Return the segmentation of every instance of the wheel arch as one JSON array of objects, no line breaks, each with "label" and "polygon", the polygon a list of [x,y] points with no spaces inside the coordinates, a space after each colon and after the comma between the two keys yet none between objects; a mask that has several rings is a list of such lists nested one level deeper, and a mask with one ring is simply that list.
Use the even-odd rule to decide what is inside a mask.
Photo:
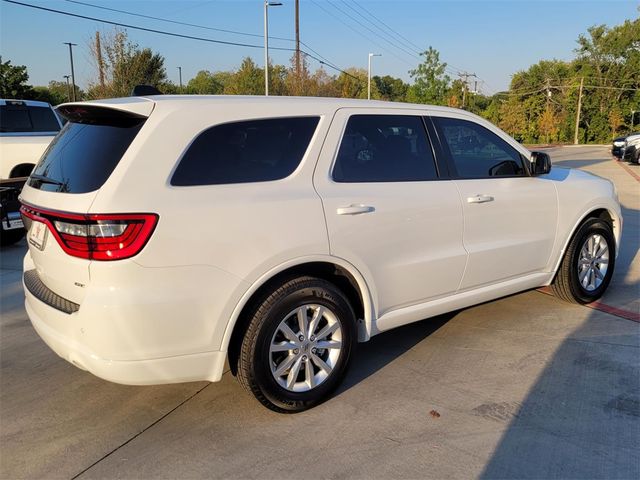
[{"label": "wheel arch", "polygon": [[11,170],[9,174],[9,178],[15,178],[28,177],[31,173],[31,171],[35,168],[35,164],[31,163],[21,163],[14,166]]},{"label": "wheel arch", "polygon": [[261,276],[242,297],[234,309],[226,328],[222,341],[221,350],[227,352],[232,373],[236,375],[239,347],[249,322],[248,312],[257,300],[275,285],[288,278],[299,276],[313,276],[324,279],[333,283],[346,295],[352,306],[356,315],[357,322],[358,342],[364,342],[370,340],[374,315],[374,303],[368,284],[363,275],[350,263],[340,258],[327,256],[296,259],[278,266]]},{"label": "wheel arch", "polygon": [[615,247],[616,255],[617,256],[620,242],[622,223],[621,225],[622,219],[619,213],[615,212],[613,209],[606,206],[600,206],[596,207],[593,207],[581,216],[574,224],[572,228],[556,258],[553,270],[553,274],[554,278],[557,273],[567,248],[569,244],[582,224],[588,219],[593,218],[598,218],[605,221],[611,225],[616,243]]}]

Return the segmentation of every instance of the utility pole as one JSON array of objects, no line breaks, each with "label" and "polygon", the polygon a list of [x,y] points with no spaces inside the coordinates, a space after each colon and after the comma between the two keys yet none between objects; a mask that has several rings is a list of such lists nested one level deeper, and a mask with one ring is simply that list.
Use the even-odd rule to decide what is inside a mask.
[{"label": "utility pole", "polygon": [[179,74],[179,79],[180,93],[183,93],[182,74],[182,71],[181,66],[178,66]]},{"label": "utility pole", "polygon": [[[473,77],[477,78],[477,75],[474,73],[462,72],[458,74],[459,76],[463,82],[463,92],[462,107],[464,110],[466,103],[466,95],[468,88],[468,81],[469,77]],[[477,82],[476,80],[476,84],[477,86]]]},{"label": "utility pole", "polygon": [[264,3],[264,49],[265,63],[264,67],[265,79],[265,96],[269,96],[269,71],[268,48],[268,8],[272,6],[280,6],[283,4],[279,2],[272,2],[265,0]]},{"label": "utility pole", "polygon": [[67,90],[68,98],[69,103],[71,100],[71,92],[69,80],[70,79],[70,75],[65,75],[63,76],[66,80]]},{"label": "utility pole", "polygon": [[547,78],[545,81],[545,86],[546,90],[547,100],[546,104],[547,108],[548,109],[551,98],[552,92],[551,94],[550,84],[550,80]]},{"label": "utility pole", "polygon": [[575,131],[574,140],[574,144],[578,144],[579,127],[581,111],[581,102],[583,90],[584,77],[582,77],[580,83],[579,94],[577,110],[576,119]]},{"label": "utility pole", "polygon": [[368,91],[367,89],[368,95],[367,97],[369,101],[371,98],[371,58],[377,56],[382,56],[382,54],[378,54],[370,53],[368,55]]},{"label": "utility pole", "polygon": [[300,79],[301,72],[300,45],[299,19],[299,0],[295,0],[295,61],[296,75],[299,81]]},{"label": "utility pole", "polygon": [[72,47],[78,45],[68,42],[62,42],[65,44],[69,46],[70,63],[71,67],[72,89],[72,101],[76,102],[76,88],[74,72],[74,65],[73,60]]},{"label": "utility pole", "polygon": [[100,86],[104,89],[105,85],[105,80],[104,63],[102,55],[101,47],[100,32],[96,31],[95,47],[97,63],[98,63],[99,75],[99,82]]}]

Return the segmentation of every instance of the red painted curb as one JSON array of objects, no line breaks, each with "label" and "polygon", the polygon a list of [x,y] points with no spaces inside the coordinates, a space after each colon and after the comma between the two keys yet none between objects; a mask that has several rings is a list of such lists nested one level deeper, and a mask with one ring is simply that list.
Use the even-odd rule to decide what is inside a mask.
[{"label": "red painted curb", "polygon": [[[587,304],[583,305],[586,307],[616,316],[625,319],[640,323],[640,313],[633,312],[615,307],[597,301]],[[544,294],[553,296],[553,294],[549,288],[550,287],[543,287],[536,290]]]},{"label": "red painted curb", "polygon": [[635,172],[627,165],[621,160],[616,160],[614,157],[613,160],[616,163],[631,175],[636,181],[640,182],[640,175],[639,175]]}]

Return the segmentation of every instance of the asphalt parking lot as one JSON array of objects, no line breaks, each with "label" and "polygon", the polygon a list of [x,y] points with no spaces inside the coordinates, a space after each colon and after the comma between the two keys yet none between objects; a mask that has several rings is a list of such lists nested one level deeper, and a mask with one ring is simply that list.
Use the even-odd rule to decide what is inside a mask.
[{"label": "asphalt parking lot", "polygon": [[568,305],[543,292],[530,291],[397,329],[360,345],[345,384],[331,400],[307,413],[280,416],[263,408],[226,373],[219,384],[197,383],[149,387],[123,386],[105,382],[59,359],[35,334],[24,311],[20,269],[26,243],[1,250],[0,343],[0,478],[533,478],[640,478],[640,255],[640,168],[613,162],[606,147],[567,147],[548,150],[556,165],[582,168],[615,181],[626,216],[622,244],[612,285],[600,303],[591,307]]}]

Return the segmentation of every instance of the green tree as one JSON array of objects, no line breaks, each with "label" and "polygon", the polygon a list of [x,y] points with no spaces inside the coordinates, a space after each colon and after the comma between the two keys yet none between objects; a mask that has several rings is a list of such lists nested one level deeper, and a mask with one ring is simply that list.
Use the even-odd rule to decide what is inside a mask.
[{"label": "green tree", "polygon": [[206,70],[202,70],[197,73],[195,77],[190,80],[187,85],[187,93],[198,94],[217,94],[222,93],[224,86],[212,73]]},{"label": "green tree", "polygon": [[[355,98],[366,99],[367,97],[368,72],[364,69],[351,67],[342,71],[335,81],[336,85],[336,89],[339,97],[346,98]],[[374,82],[372,82],[371,89],[371,98],[380,98],[379,93]]]},{"label": "green tree", "polygon": [[224,88],[224,94],[247,95],[260,95],[264,94],[264,70],[258,67],[250,57],[245,57],[242,62],[239,69],[233,73],[228,84]]},{"label": "green tree", "polygon": [[136,43],[130,41],[125,31],[116,29],[111,35],[101,35],[101,40],[91,44],[91,50],[97,72],[98,83],[91,83],[88,93],[89,98],[100,98],[123,97],[128,96],[136,85],[147,84],[163,90],[163,86],[167,86],[164,57],[148,48],[141,49]]},{"label": "green tree", "polygon": [[3,62],[0,56],[0,98],[7,98],[20,99],[29,98],[33,93],[32,87],[27,83],[29,78],[27,71],[27,67],[23,65],[19,66],[12,65],[10,60]]},{"label": "green tree", "polygon": [[402,79],[387,75],[385,76],[374,76],[372,79],[380,95],[380,98],[384,100],[391,101],[401,102],[405,101],[409,85],[405,83]]},{"label": "green tree", "polygon": [[[66,102],[71,101],[69,97],[71,89],[71,86],[67,87],[66,82],[56,81],[50,81],[48,86],[34,86],[34,94],[32,95],[32,99],[48,102],[52,105],[58,105]],[[83,98],[84,92],[83,93],[76,84],[76,99],[79,100]]]},{"label": "green tree", "polygon": [[425,59],[414,69],[409,71],[410,76],[414,79],[414,83],[409,89],[407,95],[407,100],[414,103],[447,104],[446,95],[450,81],[450,77],[445,74],[447,64],[440,61],[439,52],[430,46],[429,49],[419,54]]}]

